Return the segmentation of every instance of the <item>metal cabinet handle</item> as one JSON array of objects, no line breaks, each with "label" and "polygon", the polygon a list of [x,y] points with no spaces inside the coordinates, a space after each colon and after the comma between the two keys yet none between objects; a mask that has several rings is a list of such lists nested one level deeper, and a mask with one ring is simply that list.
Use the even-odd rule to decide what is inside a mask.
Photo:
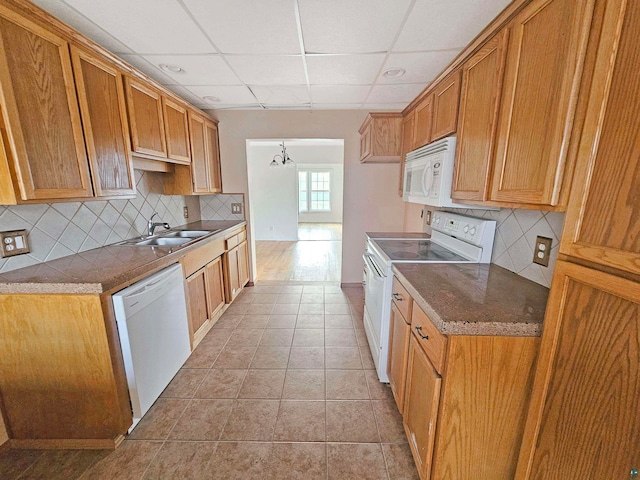
[{"label": "metal cabinet handle", "polygon": [[403,301],[403,300],[402,296],[397,293],[392,293],[393,298],[397,301]]},{"label": "metal cabinet handle", "polygon": [[637,480],[639,477],[639,473],[638,469],[632,467],[630,475],[630,480]]},{"label": "metal cabinet handle", "polygon": [[422,331],[422,326],[416,326],[415,329],[416,330],[418,335],[421,339],[428,340],[429,338],[429,336],[428,335],[424,335],[420,332]]}]

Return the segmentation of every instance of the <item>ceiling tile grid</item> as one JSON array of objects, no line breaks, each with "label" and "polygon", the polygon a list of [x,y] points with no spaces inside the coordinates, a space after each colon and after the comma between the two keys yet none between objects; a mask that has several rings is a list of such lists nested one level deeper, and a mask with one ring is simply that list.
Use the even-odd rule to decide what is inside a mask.
[{"label": "ceiling tile grid", "polygon": [[[215,109],[360,109],[401,110],[512,0],[261,0],[94,0],[32,0],[37,4],[200,108]],[[383,75],[389,68],[405,72],[400,77],[390,77]]]}]

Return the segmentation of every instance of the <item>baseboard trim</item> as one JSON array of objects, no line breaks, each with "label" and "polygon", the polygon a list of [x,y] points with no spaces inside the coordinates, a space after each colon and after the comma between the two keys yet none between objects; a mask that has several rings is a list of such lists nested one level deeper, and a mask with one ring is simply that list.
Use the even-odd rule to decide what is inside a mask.
[{"label": "baseboard trim", "polygon": [[356,283],[341,283],[340,286],[342,288],[362,288],[363,286],[364,285],[360,282]]}]

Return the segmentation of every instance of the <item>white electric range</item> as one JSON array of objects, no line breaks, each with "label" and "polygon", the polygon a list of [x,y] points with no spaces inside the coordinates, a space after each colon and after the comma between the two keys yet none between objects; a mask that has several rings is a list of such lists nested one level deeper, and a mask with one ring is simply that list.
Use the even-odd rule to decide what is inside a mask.
[{"label": "white electric range", "polygon": [[413,233],[401,234],[368,234],[366,251],[363,256],[365,277],[365,294],[364,327],[380,382],[388,382],[387,367],[393,278],[392,267],[394,263],[490,263],[496,225],[495,221],[438,211],[434,213],[432,220],[432,234],[430,238],[415,238],[423,235]]}]

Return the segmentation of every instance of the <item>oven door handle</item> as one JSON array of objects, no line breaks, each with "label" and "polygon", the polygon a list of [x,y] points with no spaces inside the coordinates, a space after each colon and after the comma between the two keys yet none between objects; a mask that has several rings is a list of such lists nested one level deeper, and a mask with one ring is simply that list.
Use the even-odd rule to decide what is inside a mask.
[{"label": "oven door handle", "polygon": [[370,267],[374,274],[374,279],[375,279],[382,282],[385,277],[386,276],[382,274],[379,268],[375,263],[375,262],[372,258],[371,254],[365,253],[364,255],[363,253],[363,258],[367,265]]}]

